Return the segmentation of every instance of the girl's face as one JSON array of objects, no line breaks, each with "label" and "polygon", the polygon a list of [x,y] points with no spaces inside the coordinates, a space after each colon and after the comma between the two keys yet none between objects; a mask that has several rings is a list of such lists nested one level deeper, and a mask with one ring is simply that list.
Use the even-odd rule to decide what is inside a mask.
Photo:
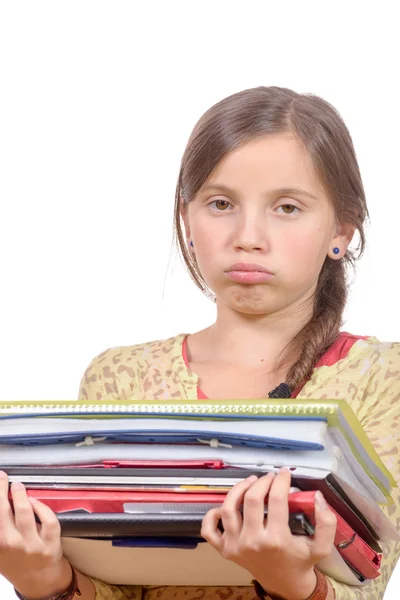
[{"label": "girl's face", "polygon": [[[300,142],[291,134],[277,134],[268,136],[246,143],[225,157],[211,174],[193,200],[182,211],[188,241],[192,241],[198,266],[203,277],[216,296],[217,304],[221,302],[242,313],[259,315],[274,313],[302,303],[312,298],[321,269],[327,255],[336,259],[342,257],[354,233],[354,227],[337,225],[333,207],[314,170],[310,157]],[[336,256],[332,251],[336,245],[341,252]],[[249,274],[245,268],[262,269]]]}]

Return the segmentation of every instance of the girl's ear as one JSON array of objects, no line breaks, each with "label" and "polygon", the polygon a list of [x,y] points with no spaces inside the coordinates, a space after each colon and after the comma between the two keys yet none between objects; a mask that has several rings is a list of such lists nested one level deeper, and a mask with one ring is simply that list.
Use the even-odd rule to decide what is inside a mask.
[{"label": "girl's ear", "polygon": [[335,235],[332,239],[330,247],[327,255],[331,258],[339,259],[343,257],[354,235],[356,228],[355,224],[349,223],[338,223],[336,229]]},{"label": "girl's ear", "polygon": [[188,214],[188,204],[184,202],[184,198],[180,195],[180,214],[182,218],[184,224],[186,236],[188,244],[189,244],[190,234],[190,226]]}]

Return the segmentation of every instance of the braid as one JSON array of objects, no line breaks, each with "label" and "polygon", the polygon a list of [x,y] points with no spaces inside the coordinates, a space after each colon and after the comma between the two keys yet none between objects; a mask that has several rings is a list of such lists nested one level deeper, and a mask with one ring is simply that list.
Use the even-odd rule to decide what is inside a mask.
[{"label": "braid", "polygon": [[313,317],[293,341],[293,345],[300,350],[299,359],[290,367],[286,380],[292,391],[302,384],[309,378],[316,363],[337,338],[342,322],[342,317],[347,297],[347,290],[345,264],[344,260],[338,261],[327,259],[321,271],[315,296]]}]

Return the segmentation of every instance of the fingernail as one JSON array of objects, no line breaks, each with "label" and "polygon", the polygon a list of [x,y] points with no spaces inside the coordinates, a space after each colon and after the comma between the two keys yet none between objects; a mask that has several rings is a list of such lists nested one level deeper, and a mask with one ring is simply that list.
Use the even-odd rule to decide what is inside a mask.
[{"label": "fingernail", "polygon": [[31,504],[36,504],[38,501],[38,499],[34,497],[29,497],[29,500]]},{"label": "fingernail", "polygon": [[289,469],[286,467],[282,467],[279,469],[279,473],[290,473]]},{"label": "fingernail", "polygon": [[6,478],[7,474],[5,472],[1,471],[0,471],[0,478]]},{"label": "fingernail", "polygon": [[18,481],[14,481],[13,483],[12,481],[12,488],[15,490],[20,490],[24,489],[24,484]]},{"label": "fingernail", "polygon": [[315,495],[315,502],[320,509],[325,509],[329,506],[328,505],[321,492],[319,491],[317,491]]}]

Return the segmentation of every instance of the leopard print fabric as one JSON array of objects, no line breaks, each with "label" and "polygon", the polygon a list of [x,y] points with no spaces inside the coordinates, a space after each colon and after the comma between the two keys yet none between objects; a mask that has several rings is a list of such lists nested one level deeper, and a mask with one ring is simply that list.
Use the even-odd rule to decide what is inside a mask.
[{"label": "leopard print fabric", "polygon": [[252,587],[214,587],[210,587],[162,586],[164,587],[148,588],[143,590],[143,600],[259,600]]},{"label": "leopard print fabric", "polygon": [[116,586],[104,583],[96,579],[91,578],[95,588],[96,593],[95,598],[97,600],[142,600],[144,595],[142,586]]},{"label": "leopard print fabric", "polygon": [[96,590],[96,600],[184,600],[258,600],[253,588],[251,587],[213,587],[161,586],[147,588],[139,586],[115,586],[107,585],[95,579],[92,579]]},{"label": "leopard print fabric", "polygon": [[[298,394],[298,398],[343,398],[348,401],[385,464],[400,485],[400,343],[383,343],[371,337],[364,340],[360,339],[352,347],[346,357],[338,361],[334,365],[315,368],[310,379]],[[128,347],[111,348],[93,359],[82,377],[79,395],[80,400],[112,401],[121,399],[152,400],[185,399],[197,399],[198,378],[185,364],[182,354],[182,344],[186,334],[181,334],[172,338]],[[225,587],[147,586],[113,586],[93,579],[96,589],[96,600],[229,600],[256,600],[254,590],[250,587]],[[337,600],[381,600],[400,553],[400,541],[382,544],[383,557],[380,577],[361,587],[355,587],[339,583],[329,577]],[[400,486],[393,490],[394,505],[382,508],[400,532]]]}]

